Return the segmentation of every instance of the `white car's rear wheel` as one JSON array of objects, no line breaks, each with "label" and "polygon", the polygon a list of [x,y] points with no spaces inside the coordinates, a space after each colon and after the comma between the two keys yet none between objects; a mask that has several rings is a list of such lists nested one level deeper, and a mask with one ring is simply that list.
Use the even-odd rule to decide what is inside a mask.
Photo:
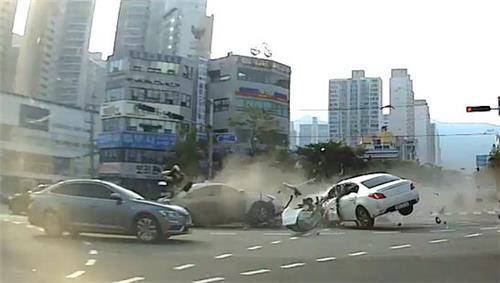
[{"label": "white car's rear wheel", "polygon": [[360,226],[367,228],[369,228],[373,227],[374,223],[374,218],[372,218],[367,210],[367,209],[362,206],[358,206],[356,209],[356,217],[358,221]]},{"label": "white car's rear wheel", "polygon": [[413,205],[409,205],[411,206],[408,206],[404,208],[399,209],[398,211],[401,215],[406,216],[411,214],[413,210]]}]

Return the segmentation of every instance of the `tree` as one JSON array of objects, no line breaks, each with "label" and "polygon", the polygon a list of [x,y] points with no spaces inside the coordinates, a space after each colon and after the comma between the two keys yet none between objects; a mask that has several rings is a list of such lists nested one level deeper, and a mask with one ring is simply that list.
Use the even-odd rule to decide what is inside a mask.
[{"label": "tree", "polygon": [[184,173],[189,176],[194,177],[198,176],[201,172],[200,167],[200,162],[203,158],[206,147],[206,142],[202,141],[198,141],[196,135],[196,131],[194,127],[190,129],[180,127],[179,132],[179,136],[180,140],[176,143],[175,147],[175,151],[176,159],[175,163],[180,165],[181,168]]},{"label": "tree", "polygon": [[363,151],[359,149],[353,149],[339,142],[332,142],[306,145],[305,147],[298,147],[297,152],[302,161],[302,165],[309,177],[326,178],[337,175],[352,175],[358,173],[367,166],[361,157],[363,155]]},{"label": "tree", "polygon": [[270,150],[274,149],[276,145],[286,145],[283,135],[279,134],[277,123],[271,115],[266,111],[260,108],[251,106],[246,106],[243,112],[229,118],[229,125],[236,128],[238,132],[243,133],[244,139],[248,139],[250,146],[250,153],[253,154],[257,153],[259,144],[264,146],[266,150]]}]

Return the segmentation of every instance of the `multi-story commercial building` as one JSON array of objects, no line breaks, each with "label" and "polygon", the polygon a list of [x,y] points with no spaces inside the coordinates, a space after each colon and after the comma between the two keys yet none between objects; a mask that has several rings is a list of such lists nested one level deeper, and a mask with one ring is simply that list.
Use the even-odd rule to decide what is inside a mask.
[{"label": "multi-story commercial building", "polygon": [[196,57],[210,58],[211,50],[213,25],[214,16],[206,16],[206,10],[207,0],[173,0],[167,2],[167,11],[163,17],[160,40],[161,53],[171,53],[185,57]]},{"label": "multi-story commercial building", "polygon": [[297,136],[297,132],[295,129],[294,122],[292,121],[291,120],[290,124],[289,149],[294,150],[295,150],[298,144],[297,142],[298,138]]},{"label": "multi-story commercial building", "polygon": [[331,139],[335,141],[342,141],[351,146],[359,146],[362,137],[379,132],[380,128],[382,115],[381,111],[382,95],[382,80],[378,77],[366,77],[363,70],[352,71],[352,78],[346,79],[333,79],[329,81],[329,134]]},{"label": "multi-story commercial building", "polygon": [[86,100],[88,52],[88,47],[95,0],[31,0],[23,41],[18,56],[15,85],[15,91],[22,94],[76,106],[83,106]]},{"label": "multi-story commercial building", "polygon": [[391,69],[390,88],[390,105],[394,108],[391,108],[390,112],[389,131],[398,136],[414,138],[415,134],[415,115],[414,100],[413,83],[406,69]]},{"label": "multi-story commercial building", "polygon": [[391,133],[383,129],[380,133],[363,137],[361,141],[361,145],[365,150],[364,158],[368,159],[389,160],[397,160],[410,161],[415,160],[415,147],[413,140],[409,140],[405,138],[395,136]]},{"label": "multi-story commercial building", "polygon": [[289,117],[290,95],[290,83],[291,67],[271,60],[236,55],[229,53],[226,57],[210,60],[208,67],[208,73],[210,80],[208,92],[208,97],[214,101],[213,129],[216,134],[231,134],[236,136],[236,142],[231,144],[219,145],[221,147],[229,147],[234,152],[247,153],[250,149],[249,130],[245,128],[232,126],[229,121],[229,117],[235,117],[244,112],[247,106],[259,108],[266,111],[272,116],[275,123],[274,128],[278,130],[280,137],[275,140],[276,144],[284,145],[288,144],[290,121]]},{"label": "multi-story commercial building", "polygon": [[0,90],[11,90],[9,74],[14,71],[8,61],[10,54],[12,46],[12,32],[17,4],[17,0],[0,0],[0,67]]},{"label": "multi-story commercial building", "polygon": [[198,61],[172,55],[156,54],[137,51],[129,51],[127,55],[122,54],[109,57],[105,101],[101,108],[102,132],[98,138],[100,165],[99,173],[101,178],[109,179],[137,191],[146,196],[152,196],[150,192],[157,192],[157,181],[162,179],[160,173],[168,161],[176,156],[173,150],[179,135],[181,124],[178,119],[171,118],[168,113],[184,116],[184,124],[192,126],[195,120],[196,106],[196,96],[193,95],[197,89]]},{"label": "multi-story commercial building", "polygon": [[318,118],[313,116],[311,124],[299,124],[299,137],[298,146],[302,146],[319,143],[328,142],[329,138],[329,128],[328,124],[323,124],[319,123]]},{"label": "multi-story commercial building", "polygon": [[414,102],[415,108],[414,106],[415,119],[414,117],[415,124],[414,128],[415,130],[416,150],[416,154],[419,162],[423,164],[428,163],[435,164],[434,135],[434,130],[432,126],[430,118],[429,107],[425,99],[420,100],[415,100]]},{"label": "multi-story commercial building", "polygon": [[31,189],[39,183],[50,183],[69,178],[75,178],[90,177],[92,147],[90,130],[99,130],[99,123],[92,125],[92,116],[97,116],[97,112],[83,110],[79,108],[17,94],[5,92],[0,92],[0,183],[1,193],[8,194],[21,190]]}]

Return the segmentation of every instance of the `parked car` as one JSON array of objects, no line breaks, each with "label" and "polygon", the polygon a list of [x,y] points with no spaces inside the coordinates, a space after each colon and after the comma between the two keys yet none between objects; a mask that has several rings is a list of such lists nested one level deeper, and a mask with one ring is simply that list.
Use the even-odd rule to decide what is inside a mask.
[{"label": "parked car", "polygon": [[358,225],[366,227],[372,227],[377,216],[396,211],[405,216],[411,214],[414,206],[419,200],[419,195],[412,181],[388,174],[369,174],[343,180],[332,187],[322,196],[330,200],[326,203],[327,213],[327,220],[331,222],[336,221],[355,221]]},{"label": "parked car", "polygon": [[98,180],[81,179],[60,182],[42,191],[31,194],[32,201],[29,206],[28,211],[29,223],[44,228],[48,235],[56,236],[65,231],[75,234],[82,232],[91,232],[135,235],[142,242],[153,242],[170,236],[188,233],[190,227],[192,223],[190,214],[183,208],[173,205],[167,205],[145,200],[141,195],[112,183]]},{"label": "parked car", "polygon": [[165,198],[159,200],[159,201],[178,205],[186,208],[192,216],[194,225],[199,226],[216,225],[240,222],[244,222],[252,226],[257,226],[270,225],[276,217],[280,215],[282,209],[282,205],[274,196],[263,193],[252,193],[237,189],[222,183],[197,183],[186,189],[169,199]]},{"label": "parked car", "polygon": [[16,193],[8,197],[8,207],[11,212],[15,214],[21,214],[26,212],[29,204],[31,200],[31,194],[35,192],[41,191],[47,188],[50,185],[41,184],[32,189],[22,193]]}]

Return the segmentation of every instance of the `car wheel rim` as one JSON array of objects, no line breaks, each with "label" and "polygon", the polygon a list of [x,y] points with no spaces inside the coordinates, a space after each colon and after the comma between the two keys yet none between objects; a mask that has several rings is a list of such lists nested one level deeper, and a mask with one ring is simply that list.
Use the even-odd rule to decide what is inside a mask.
[{"label": "car wheel rim", "polygon": [[359,214],[360,218],[359,216],[361,222],[365,225],[367,225],[369,222],[369,217],[366,211],[367,210],[360,210]]},{"label": "car wheel rim", "polygon": [[137,234],[139,238],[140,239],[146,241],[150,241],[156,238],[157,233],[157,229],[156,225],[152,219],[148,218],[142,218],[138,220],[137,225]]},{"label": "car wheel rim", "polygon": [[266,208],[262,207],[258,209],[257,216],[260,221],[265,221],[268,217],[268,212]]}]

